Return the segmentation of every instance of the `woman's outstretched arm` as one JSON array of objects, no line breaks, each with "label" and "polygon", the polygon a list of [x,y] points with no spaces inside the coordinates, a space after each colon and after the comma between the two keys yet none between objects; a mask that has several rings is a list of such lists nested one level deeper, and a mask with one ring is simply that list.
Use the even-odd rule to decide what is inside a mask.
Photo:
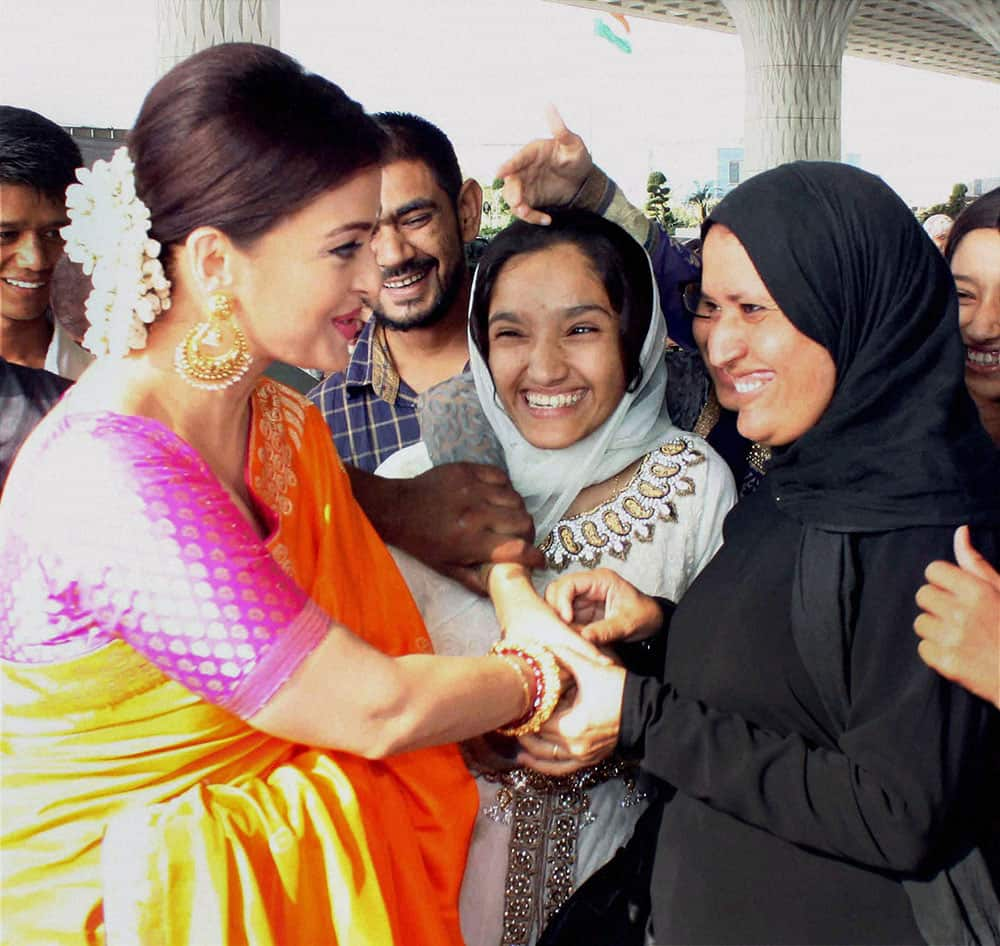
[{"label": "woman's outstretched arm", "polygon": [[[165,674],[202,698],[272,734],[291,740],[376,757],[472,736],[525,716],[537,688],[529,661],[515,657],[445,658],[421,654],[390,656],[378,651],[325,613],[277,562],[256,530],[198,454],[163,426],[139,417],[104,415],[78,424],[58,439],[59,456],[73,461],[74,476],[65,482],[59,503],[39,504],[16,524],[2,550],[4,568],[23,574],[13,606],[39,617],[37,622],[20,622],[2,641],[4,658],[17,661],[46,661],[123,641]],[[77,530],[72,541],[67,540],[62,519],[68,504],[75,510]]]},{"label": "woman's outstretched arm", "polygon": [[343,626],[332,622],[323,640],[261,709],[247,719],[255,728],[294,742],[339,749],[370,758],[379,758],[423,747],[464,740],[516,720],[526,714],[527,702],[522,674],[501,657],[455,657],[424,655],[390,657],[381,653]]}]

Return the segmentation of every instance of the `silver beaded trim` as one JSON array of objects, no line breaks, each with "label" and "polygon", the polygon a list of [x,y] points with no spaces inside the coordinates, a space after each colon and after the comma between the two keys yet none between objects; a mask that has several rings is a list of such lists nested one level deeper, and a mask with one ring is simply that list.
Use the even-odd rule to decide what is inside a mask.
[{"label": "silver beaded trim", "polygon": [[680,439],[666,443],[647,455],[630,481],[609,501],[593,510],[562,520],[540,546],[550,569],[561,572],[575,561],[588,568],[597,567],[605,553],[623,561],[627,558],[633,539],[645,543],[652,539],[657,521],[670,522],[677,520],[677,512],[673,501],[675,497],[695,495],[695,483],[687,473],[689,467],[705,462],[705,455],[685,440]]},{"label": "silver beaded trim", "polygon": [[565,777],[552,777],[524,768],[501,772],[477,772],[482,778],[500,785],[495,805],[483,810],[489,818],[511,826],[501,946],[528,946],[573,892],[579,832],[595,821],[587,791],[597,785],[615,779],[622,780],[624,791],[620,805],[627,808],[640,803],[648,796],[637,787],[638,766],[618,760],[609,760]]}]

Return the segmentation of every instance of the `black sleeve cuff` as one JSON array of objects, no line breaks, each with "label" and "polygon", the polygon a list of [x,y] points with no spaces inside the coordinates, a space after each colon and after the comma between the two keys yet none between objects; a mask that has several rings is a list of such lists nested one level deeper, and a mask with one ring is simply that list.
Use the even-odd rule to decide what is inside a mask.
[{"label": "black sleeve cuff", "polygon": [[671,622],[672,618],[677,606],[675,602],[667,598],[654,596],[653,598],[659,606],[663,616],[659,634],[665,638]]},{"label": "black sleeve cuff", "polygon": [[661,684],[655,678],[629,672],[626,676],[622,699],[621,718],[616,754],[625,759],[640,760],[644,757],[646,729]]},{"label": "black sleeve cuff", "polygon": [[662,680],[666,649],[667,635],[671,618],[677,604],[666,598],[654,597],[663,615],[661,627],[654,636],[635,642],[621,642],[615,645],[614,650],[625,667],[629,672],[645,676],[651,676]]}]

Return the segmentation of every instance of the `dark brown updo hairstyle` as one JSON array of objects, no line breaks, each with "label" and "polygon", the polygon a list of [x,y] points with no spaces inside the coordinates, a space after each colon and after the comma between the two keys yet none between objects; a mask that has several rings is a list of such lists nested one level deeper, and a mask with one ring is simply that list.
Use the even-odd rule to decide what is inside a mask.
[{"label": "dark brown updo hairstyle", "polygon": [[[249,245],[283,219],[360,170],[380,164],[385,135],[356,102],[330,81],[305,71],[295,60],[275,49],[256,44],[234,43],[214,46],[185,59],[162,78],[147,95],[127,144],[135,165],[136,191],[151,213],[151,236],[167,248],[181,242],[198,226],[216,226],[238,245]],[[167,266],[171,255],[165,251],[161,258]]]},{"label": "dark brown updo hairstyle", "polygon": [[488,317],[490,301],[498,278],[510,259],[559,245],[569,244],[580,250],[603,285],[613,308],[618,313],[624,372],[628,391],[636,391],[642,379],[641,352],[649,327],[653,301],[653,280],[649,260],[643,248],[623,229],[595,213],[581,209],[547,208],[552,224],[541,226],[516,220],[493,238],[479,261],[470,309],[470,335],[488,365],[489,353]]}]

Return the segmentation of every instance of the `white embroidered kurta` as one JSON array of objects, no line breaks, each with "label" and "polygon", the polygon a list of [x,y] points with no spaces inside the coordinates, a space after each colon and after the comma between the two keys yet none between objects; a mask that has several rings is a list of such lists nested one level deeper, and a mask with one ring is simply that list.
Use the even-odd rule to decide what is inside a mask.
[{"label": "white embroidered kurta", "polygon": [[[517,946],[534,943],[548,918],[578,885],[608,860],[628,838],[655,787],[635,767],[611,760],[565,778],[553,779],[525,769],[483,772],[471,761],[480,792],[481,808],[474,832],[461,901],[463,934],[470,946]],[[644,457],[636,474],[615,496],[588,513],[564,517],[540,545],[550,566],[533,577],[540,594],[561,573],[601,566],[613,569],[646,593],[677,600],[720,547],[722,523],[736,496],[726,464],[701,438],[687,432]],[[392,550],[423,615],[437,653],[456,655],[484,655],[500,634],[492,604],[437,574],[404,553]],[[398,454],[392,466],[396,475],[413,475],[426,467],[426,452],[421,443],[412,448],[411,460]]]}]

